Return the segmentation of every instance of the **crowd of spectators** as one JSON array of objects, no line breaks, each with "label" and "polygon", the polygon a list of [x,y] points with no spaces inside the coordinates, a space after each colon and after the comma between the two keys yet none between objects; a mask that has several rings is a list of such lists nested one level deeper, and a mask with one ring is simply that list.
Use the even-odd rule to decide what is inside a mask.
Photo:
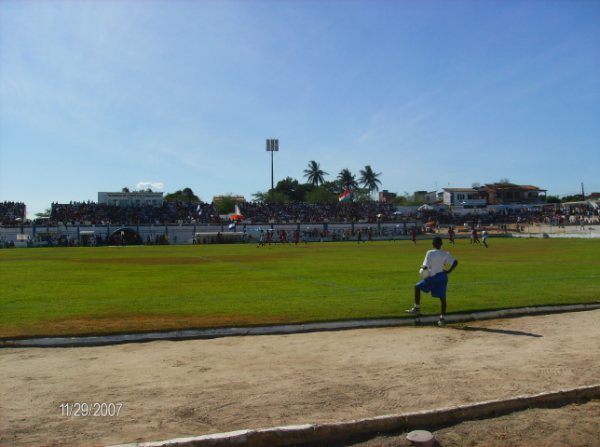
[{"label": "crowd of spectators", "polygon": [[47,223],[52,224],[62,223],[74,225],[79,224],[114,224],[118,225],[147,224],[170,224],[219,223],[219,217],[215,206],[207,203],[179,202],[164,202],[161,207],[147,205],[126,207],[88,202],[72,202],[68,204],[52,203],[51,208],[51,213]]},{"label": "crowd of spectators", "polygon": [[[145,206],[122,207],[91,202],[72,202],[68,204],[53,203],[47,224],[63,223],[72,225],[81,224],[170,224],[178,223],[187,224],[206,223],[217,224],[222,221],[215,204],[200,202],[164,202],[163,207]],[[244,219],[256,224],[304,222],[314,224],[328,222],[354,222],[363,221],[370,222],[394,220],[395,216],[395,205],[376,202],[325,204],[291,203],[283,204],[260,202],[245,202],[238,206]]]},{"label": "crowd of spectators", "polygon": [[468,227],[478,227],[495,226],[515,224],[520,225],[538,225],[542,224],[558,226],[563,226],[567,224],[579,224],[585,222],[598,221],[599,212],[598,208],[594,209],[588,206],[574,207],[563,207],[552,205],[545,206],[523,207],[512,208],[508,206],[499,210],[489,211],[478,210],[471,213],[458,215],[448,210],[423,212],[422,217],[426,220],[432,220],[441,225],[447,226],[452,225],[456,226],[461,225]]},{"label": "crowd of spectators", "polygon": [[314,224],[328,222],[351,222],[364,221],[372,223],[379,221],[390,221],[396,217],[396,205],[379,202],[364,202],[325,204],[314,204],[299,202],[281,204],[261,202],[246,202],[239,206],[243,216],[254,223],[293,223],[298,222]]},{"label": "crowd of spectators", "polygon": [[13,225],[21,223],[25,220],[26,216],[26,204],[18,202],[5,201],[0,203],[0,225]]},{"label": "crowd of spectators", "polygon": [[[504,224],[538,224],[542,223],[558,225],[578,223],[583,219],[598,219],[598,210],[587,207],[569,207],[541,206],[526,208],[516,208],[506,207],[496,211],[476,210],[468,214],[459,214],[448,208],[421,210],[404,208],[400,212],[395,205],[381,202],[362,202],[325,204],[293,203],[280,204],[261,202],[245,202],[239,205],[239,209],[245,220],[253,224],[263,224],[302,223],[311,224],[360,222],[364,223],[421,221],[426,222],[435,222],[435,226],[490,226]],[[165,202],[161,207],[147,206],[122,207],[91,202],[72,202],[68,204],[52,203],[50,217],[31,222],[25,220],[25,203],[3,202],[0,206],[0,221],[2,225],[45,224],[87,225],[91,224],[112,225],[219,224],[226,214],[219,215],[219,211],[214,204],[201,202]]]}]

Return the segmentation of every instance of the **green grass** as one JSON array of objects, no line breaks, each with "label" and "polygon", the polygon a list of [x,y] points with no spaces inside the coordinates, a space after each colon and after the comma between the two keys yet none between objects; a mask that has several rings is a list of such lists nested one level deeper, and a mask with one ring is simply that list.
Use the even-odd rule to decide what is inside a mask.
[{"label": "green grass", "polygon": [[[410,241],[362,243],[314,243],[296,246],[290,245],[258,248],[254,245],[232,245],[26,249],[0,250],[0,337],[91,334],[198,327],[208,327],[405,316],[403,310],[412,305],[413,285],[418,279],[417,271],[430,244],[421,240],[415,247]],[[450,278],[447,311],[452,312],[552,304],[600,302],[600,240],[566,239],[491,239],[491,247],[471,246],[463,239],[454,246],[445,246],[460,262]],[[438,313],[439,302],[426,295],[422,301],[423,313]]]}]

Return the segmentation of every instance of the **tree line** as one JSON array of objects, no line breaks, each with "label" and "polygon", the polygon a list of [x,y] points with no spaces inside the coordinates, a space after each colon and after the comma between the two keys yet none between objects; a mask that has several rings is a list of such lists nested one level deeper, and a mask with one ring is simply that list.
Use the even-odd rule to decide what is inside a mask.
[{"label": "tree line", "polygon": [[304,202],[309,203],[336,203],[340,194],[347,190],[352,191],[354,201],[365,201],[372,200],[371,195],[381,187],[380,173],[375,172],[369,164],[359,171],[359,178],[347,168],[342,169],[334,180],[328,181],[324,178],[330,174],[322,169],[317,161],[311,160],[304,172],[305,183],[289,177],[279,181],[273,190],[260,191],[253,194],[254,200],[276,203]]}]

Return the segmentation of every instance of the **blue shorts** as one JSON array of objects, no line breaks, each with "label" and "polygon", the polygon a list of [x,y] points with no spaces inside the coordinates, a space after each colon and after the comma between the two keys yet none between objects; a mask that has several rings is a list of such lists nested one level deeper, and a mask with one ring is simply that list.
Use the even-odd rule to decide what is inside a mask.
[{"label": "blue shorts", "polygon": [[441,298],[445,299],[446,295],[448,279],[447,273],[444,270],[431,277],[424,279],[415,285],[422,291],[427,293],[431,293],[432,297],[437,298]]}]

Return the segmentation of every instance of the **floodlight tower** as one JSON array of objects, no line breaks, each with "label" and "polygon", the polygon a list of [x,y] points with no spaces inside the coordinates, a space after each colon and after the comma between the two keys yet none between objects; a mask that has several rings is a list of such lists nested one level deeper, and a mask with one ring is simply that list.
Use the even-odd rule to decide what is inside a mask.
[{"label": "floodlight tower", "polygon": [[271,152],[271,195],[273,195],[274,185],[273,164],[273,152],[278,151],[279,149],[278,139],[267,139],[266,142],[266,151]]}]

